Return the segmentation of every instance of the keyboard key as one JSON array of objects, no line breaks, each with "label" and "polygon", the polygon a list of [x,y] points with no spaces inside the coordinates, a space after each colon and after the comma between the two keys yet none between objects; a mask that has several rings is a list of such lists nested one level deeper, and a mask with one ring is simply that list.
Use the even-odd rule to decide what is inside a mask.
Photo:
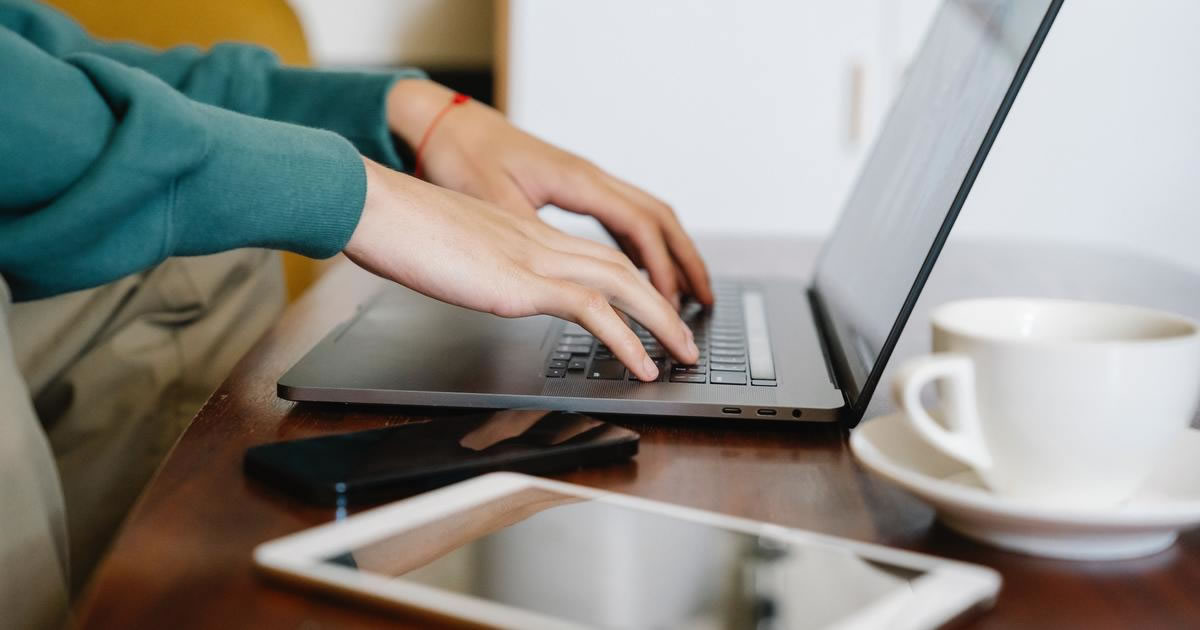
[{"label": "keyboard key", "polygon": [[742,297],[743,306],[746,312],[745,326],[749,352],[749,367],[752,378],[759,380],[775,380],[776,377],[767,325],[764,296],[758,292],[745,292]]},{"label": "keyboard key", "polygon": [[671,367],[672,374],[680,374],[684,373],[695,374],[705,374],[707,371],[706,367],[701,366],[675,365]]},{"label": "keyboard key", "polygon": [[681,316],[686,315],[695,315],[701,313],[704,308],[698,301],[689,298],[684,300],[679,311]]},{"label": "keyboard key", "polygon": [[745,373],[731,372],[720,372],[714,371],[711,375],[711,382],[715,384],[722,384],[745,385],[747,381]]},{"label": "keyboard key", "polygon": [[666,359],[666,353],[662,348],[654,350],[647,350],[647,354],[651,359],[656,360]]},{"label": "keyboard key", "polygon": [[575,355],[586,355],[591,353],[591,345],[568,345],[564,344],[556,347],[556,352],[563,352]]},{"label": "keyboard key", "polygon": [[743,353],[729,353],[714,351],[711,356],[712,362],[734,363],[746,361],[746,355]]},{"label": "keyboard key", "polygon": [[614,358],[614,355],[610,352],[605,351],[603,352],[597,351],[594,356],[596,359],[605,360],[609,360]]},{"label": "keyboard key", "polygon": [[701,374],[672,374],[670,377],[670,382],[704,384],[707,380],[705,375]]},{"label": "keyboard key", "polygon": [[546,377],[553,378],[561,378],[565,376],[565,370],[558,368],[548,368],[545,373]]},{"label": "keyboard key", "polygon": [[593,362],[591,368],[588,372],[588,379],[604,379],[608,380],[623,379],[625,375],[624,367],[619,361],[613,360],[599,360]]},{"label": "keyboard key", "polygon": [[571,354],[568,352],[560,352],[556,351],[551,354],[550,360],[555,361],[566,361],[571,358]]},{"label": "keyboard key", "polygon": [[586,358],[573,358],[566,367],[570,371],[582,371],[587,369],[588,361]]},{"label": "keyboard key", "polygon": [[564,360],[551,360],[548,365],[549,369],[550,368],[566,369],[568,366],[568,362]]},{"label": "keyboard key", "polygon": [[[662,381],[666,375],[666,365],[664,361],[654,361],[655,365],[659,372],[659,376],[655,381]],[[636,375],[631,372],[628,372],[626,377],[630,380],[639,380]]]},{"label": "keyboard key", "polygon": [[736,372],[745,372],[746,368],[746,363],[738,363],[718,362],[714,361],[711,365],[711,369],[715,371]]},{"label": "keyboard key", "polygon": [[777,381],[773,380],[752,379],[751,384],[755,386],[777,387]]}]

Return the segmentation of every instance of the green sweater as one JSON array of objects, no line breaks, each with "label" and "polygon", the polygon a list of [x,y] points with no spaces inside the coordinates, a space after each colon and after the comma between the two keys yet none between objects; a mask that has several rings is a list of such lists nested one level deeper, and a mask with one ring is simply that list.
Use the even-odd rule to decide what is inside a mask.
[{"label": "green sweater", "polygon": [[385,123],[385,95],[395,79],[424,75],[415,70],[381,73],[319,71],[284,67],[264,48],[225,43],[205,52],[188,46],[158,52],[134,45],[93,41],[70,19],[46,6],[20,0],[0,0],[0,272],[19,301],[95,286],[150,267],[170,256],[202,255],[242,247],[279,248],[314,257],[329,257],[343,248],[357,224],[365,198],[365,173],[358,153],[400,169],[401,162]]}]

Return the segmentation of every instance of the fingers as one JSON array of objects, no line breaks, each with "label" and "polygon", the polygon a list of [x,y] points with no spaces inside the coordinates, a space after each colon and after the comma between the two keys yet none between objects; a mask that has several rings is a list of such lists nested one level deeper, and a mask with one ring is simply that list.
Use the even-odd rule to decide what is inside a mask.
[{"label": "fingers", "polygon": [[685,293],[689,295],[695,296],[696,294],[695,290],[691,287],[690,283],[684,275],[682,271],[677,266],[676,271],[676,275],[677,281]]},{"label": "fingers", "polygon": [[[629,257],[607,245],[585,238],[569,235],[539,221],[532,226],[537,231],[530,235],[540,240],[549,247],[560,252],[568,254],[580,254],[621,265],[635,272],[637,268]],[[640,279],[645,282],[641,274],[637,274]]]},{"label": "fingers", "polygon": [[578,177],[578,182],[555,195],[552,202],[566,209],[594,216],[613,234],[628,240],[637,252],[637,257],[649,273],[651,282],[664,296],[674,301],[679,289],[673,269],[674,263],[667,248],[660,228],[655,220],[605,183],[601,176],[595,174]]},{"label": "fingers", "polygon": [[[628,206],[621,215],[609,221],[608,229],[622,233],[632,249],[636,250],[637,256],[648,273],[653,286],[678,308],[681,288],[677,280],[674,262],[667,247],[658,224],[651,218]],[[614,206],[620,203],[615,199],[609,203]]]},{"label": "fingers", "polygon": [[713,297],[710,278],[702,258],[694,243],[683,228],[674,212],[668,205],[642,190],[630,184],[605,173],[604,175],[614,188],[630,197],[643,207],[648,209],[661,219],[663,231],[668,247],[687,281],[685,286],[690,288],[690,293],[702,303],[713,304]]},{"label": "fingers", "polygon": [[[653,286],[647,278],[638,271],[638,263],[629,256],[607,245],[585,238],[569,235],[539,221],[534,224],[530,236],[538,239],[552,249],[565,254],[579,254],[617,264],[627,269],[636,280],[647,288],[653,290]],[[622,250],[627,252],[633,250],[626,237],[619,237]],[[675,270],[677,281],[682,277],[682,272]],[[680,306],[676,302],[674,307],[677,312]]]},{"label": "fingers", "polygon": [[555,252],[548,252],[539,259],[544,269],[534,269],[535,273],[568,281],[598,290],[605,296],[605,300],[635,319],[648,329],[676,359],[689,363],[698,359],[699,353],[687,327],[682,321],[676,311],[660,294],[642,281],[639,273],[629,265],[622,265],[601,260]]},{"label": "fingers", "polygon": [[642,381],[654,381],[658,376],[658,369],[646,352],[639,339],[610,305],[604,293],[569,281],[547,278],[542,293],[535,302],[539,311],[572,321],[585,328],[609,348],[617,359]]},{"label": "fingers", "polygon": [[600,171],[587,163],[574,167],[578,173],[552,193],[551,202],[569,210],[593,216],[621,241],[628,242],[642,265],[649,273],[652,284],[666,297],[676,303],[681,289],[676,268],[680,269],[694,291],[695,297],[703,303],[711,304],[713,300],[707,271],[698,252],[669,207],[645,193]]}]

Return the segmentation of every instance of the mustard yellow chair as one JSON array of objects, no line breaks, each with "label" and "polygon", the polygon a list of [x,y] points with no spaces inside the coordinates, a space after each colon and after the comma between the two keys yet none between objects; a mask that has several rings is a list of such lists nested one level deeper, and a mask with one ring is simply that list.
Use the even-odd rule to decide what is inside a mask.
[{"label": "mustard yellow chair", "polygon": [[[103,39],[130,40],[160,48],[189,43],[205,48],[222,41],[241,41],[257,44],[273,50],[284,63],[291,65],[310,65],[311,61],[306,41],[298,18],[284,0],[206,0],[195,2],[140,0],[47,0],[52,4],[75,18],[93,35]],[[317,278],[325,266],[319,262],[286,252],[283,256],[289,299],[294,299]]]}]

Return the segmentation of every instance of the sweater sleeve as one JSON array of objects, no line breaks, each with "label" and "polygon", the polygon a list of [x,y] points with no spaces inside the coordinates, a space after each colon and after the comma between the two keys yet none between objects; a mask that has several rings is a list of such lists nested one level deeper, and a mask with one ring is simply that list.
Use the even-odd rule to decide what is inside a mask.
[{"label": "sweater sleeve", "polygon": [[330,130],[350,140],[363,155],[402,171],[405,167],[386,122],[386,94],[396,79],[425,77],[421,70],[411,69],[378,72],[313,70],[280,65],[274,54],[261,47],[233,43],[219,44],[204,52],[195,46],[180,46],[161,51],[130,43],[97,41],[86,34],[78,24],[50,7],[27,0],[0,0],[0,26],[9,28],[46,53],[58,58],[81,53],[98,55],[150,73],[193,100],[248,115]]},{"label": "sweater sleeve", "polygon": [[149,267],[172,255],[197,255],[250,246],[286,249],[314,257],[330,256],[343,248],[356,226],[365,198],[365,170],[353,144],[334,132],[245,115],[192,100],[149,73],[92,52],[73,52],[55,57],[14,32],[0,26],[0,196],[0,270],[18,300],[27,300],[97,285]]}]

